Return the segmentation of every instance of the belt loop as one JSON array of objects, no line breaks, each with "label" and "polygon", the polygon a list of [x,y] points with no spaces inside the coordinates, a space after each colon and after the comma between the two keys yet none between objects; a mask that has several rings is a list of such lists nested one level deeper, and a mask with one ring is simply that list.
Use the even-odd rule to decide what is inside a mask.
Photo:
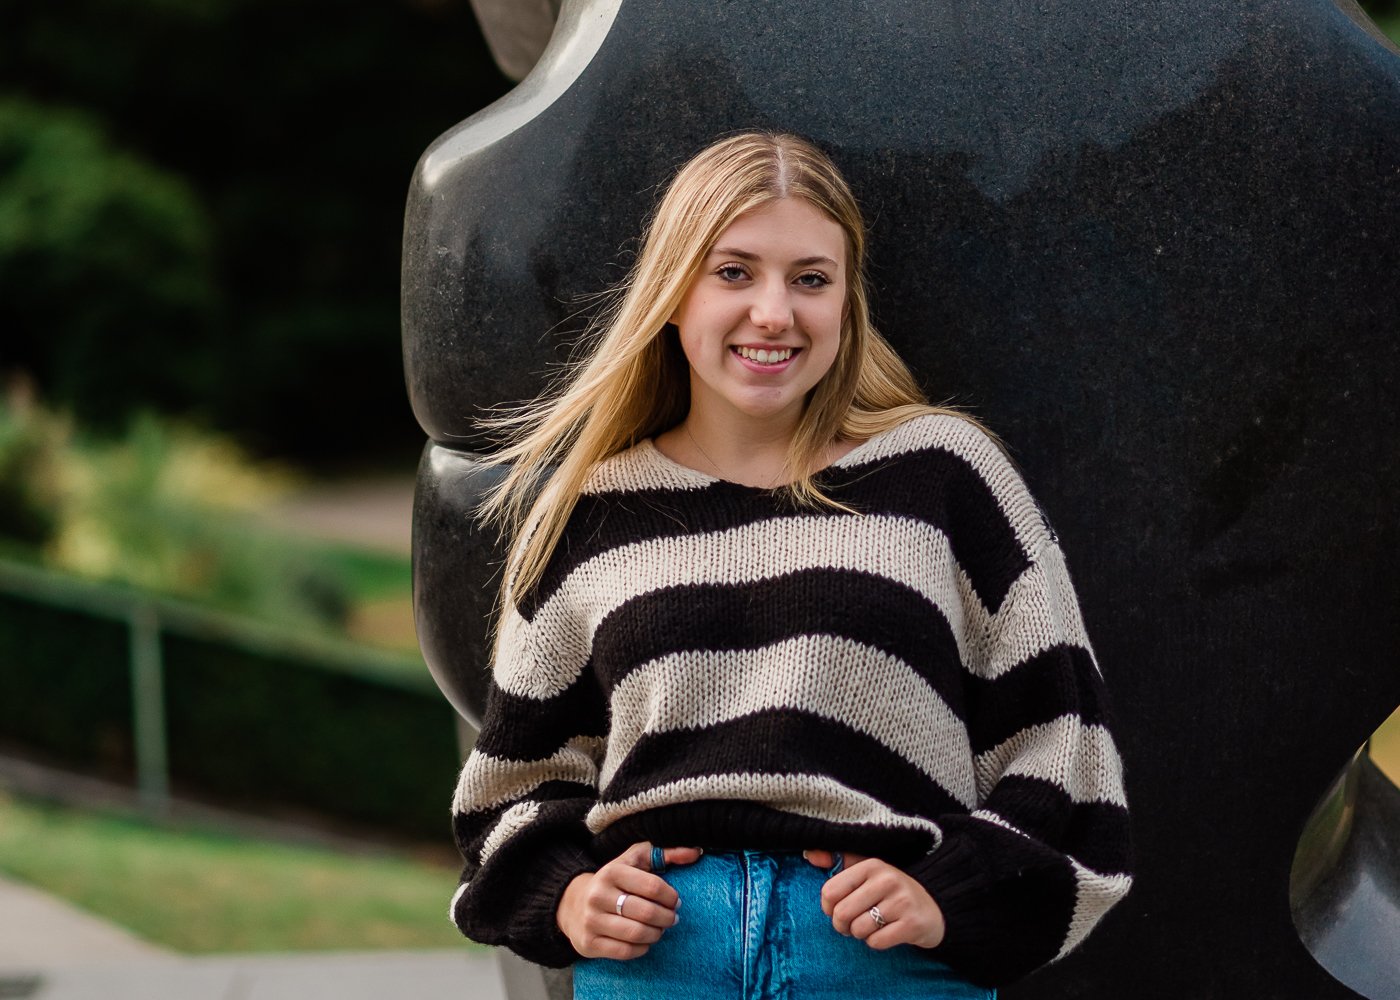
[{"label": "belt loop", "polygon": [[664,855],[664,849],[659,846],[653,846],[651,850],[651,869],[653,873],[659,873],[665,870],[666,866]]}]

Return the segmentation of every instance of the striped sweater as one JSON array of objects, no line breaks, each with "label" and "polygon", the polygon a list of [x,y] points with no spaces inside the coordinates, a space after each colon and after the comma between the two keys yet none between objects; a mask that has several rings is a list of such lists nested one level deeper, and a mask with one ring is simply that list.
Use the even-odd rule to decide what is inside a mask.
[{"label": "striped sweater", "polygon": [[1109,728],[1108,701],[1056,536],[1010,462],[982,432],[958,417],[924,414],[868,439],[817,475],[822,488],[860,513],[793,508],[781,493],[725,481],[679,465],[645,440],[595,467],[538,587],[504,614],[481,733],[463,768],[453,803],[454,836],[466,862],[450,915],[465,935],[555,968],[580,957],[555,921],[562,892],[576,875],[597,870],[632,843],[720,848],[848,850],[882,858],[916,878],[943,910],[946,939],[928,953],[983,986],[1004,985],[1071,951],[1130,886],[1130,842],[1121,761]]}]

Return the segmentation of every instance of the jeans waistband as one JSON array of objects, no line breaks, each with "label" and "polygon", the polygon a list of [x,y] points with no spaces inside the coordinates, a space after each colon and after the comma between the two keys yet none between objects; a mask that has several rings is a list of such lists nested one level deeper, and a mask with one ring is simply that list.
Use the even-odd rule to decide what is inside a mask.
[{"label": "jeans waistband", "polygon": [[[785,856],[794,857],[809,865],[801,850],[795,849],[760,849],[738,848],[707,848],[704,855],[767,856],[780,857]],[[664,858],[664,846],[653,846],[651,854],[651,868],[653,872],[663,872],[667,866]],[[840,851],[833,851],[834,863],[827,871],[833,876],[844,868],[844,854]]]}]

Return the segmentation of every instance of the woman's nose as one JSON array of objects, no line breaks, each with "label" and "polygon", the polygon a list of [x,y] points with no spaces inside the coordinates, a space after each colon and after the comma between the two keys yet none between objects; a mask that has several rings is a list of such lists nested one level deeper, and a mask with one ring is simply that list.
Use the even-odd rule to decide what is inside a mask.
[{"label": "woman's nose", "polygon": [[779,286],[763,289],[759,291],[750,311],[751,321],[759,328],[777,331],[786,330],[793,323],[793,312],[787,288]]}]

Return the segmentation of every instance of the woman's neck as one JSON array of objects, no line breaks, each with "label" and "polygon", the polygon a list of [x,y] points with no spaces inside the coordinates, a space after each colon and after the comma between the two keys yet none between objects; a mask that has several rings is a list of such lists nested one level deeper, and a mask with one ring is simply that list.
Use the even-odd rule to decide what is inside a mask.
[{"label": "woman's neck", "polygon": [[722,415],[698,412],[693,410],[679,425],[655,437],[654,442],[666,456],[686,466],[729,481],[762,488],[769,488],[789,482],[792,477],[784,468],[792,438],[796,431],[798,420],[778,421],[732,420]]},{"label": "woman's neck", "polygon": [[[731,482],[762,488],[774,488],[792,480],[783,468],[791,438],[796,428],[783,432],[777,427],[738,426],[727,432],[721,427],[695,420],[693,412],[685,421],[653,437],[653,444],[668,458],[682,465]],[[844,456],[857,445],[856,441],[838,438],[830,444],[818,466],[822,468]]]}]

